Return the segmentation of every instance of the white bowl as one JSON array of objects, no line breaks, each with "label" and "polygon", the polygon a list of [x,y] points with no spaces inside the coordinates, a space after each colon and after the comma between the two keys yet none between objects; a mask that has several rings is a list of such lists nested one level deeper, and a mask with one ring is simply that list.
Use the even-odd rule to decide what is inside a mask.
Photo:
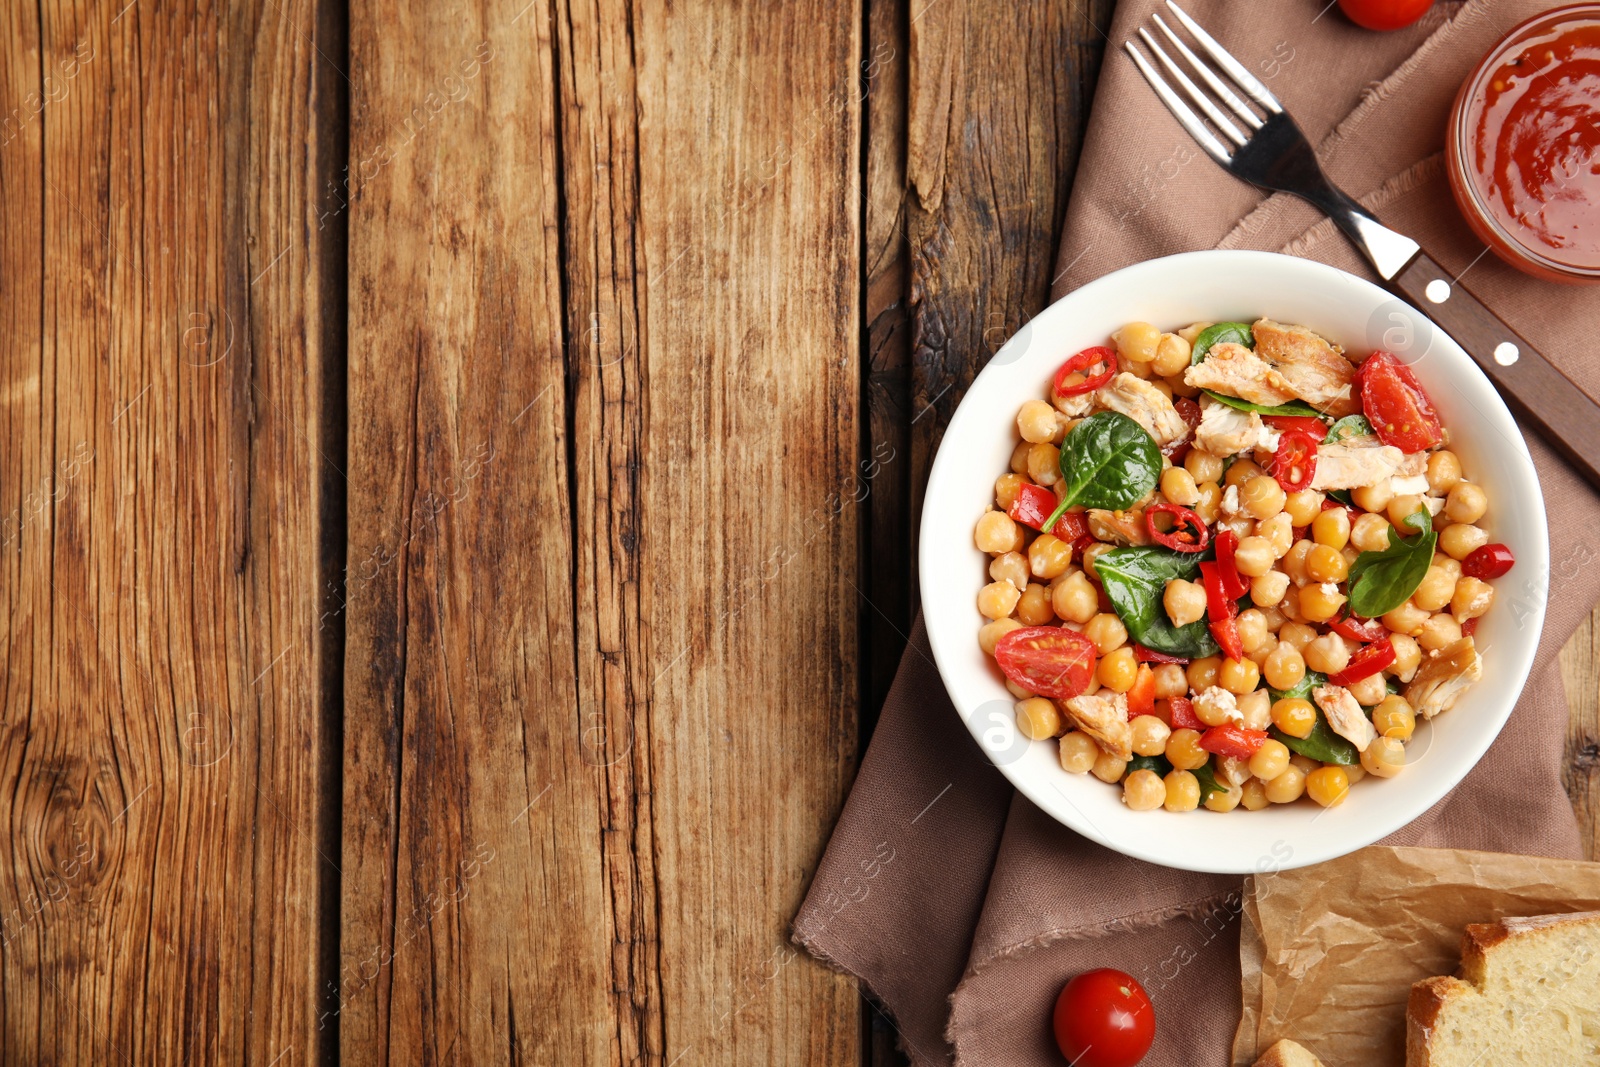
[{"label": "white bowl", "polygon": [[[955,706],[984,750],[1019,791],[1066,826],[1110,848],[1150,862],[1196,871],[1246,873],[1293,868],[1334,858],[1379,840],[1424,813],[1459,782],[1493,742],[1507,719],[1528,676],[1543,624],[1548,572],[1546,517],[1536,472],[1517,425],[1489,381],[1457,344],[1414,309],[1371,283],[1310,260],[1250,251],[1206,251],[1172,256],[1128,267],[1082,287],[1043,311],[1003,347],[974,381],[948,426],[930,474],[920,533],[920,582],[923,612],[935,660]],[[1147,321],[1169,330],[1194,322],[1263,317],[1307,326],[1357,354],[1384,347],[1412,364],[1440,412],[1466,473],[1487,490],[1491,506],[1484,525],[1516,554],[1516,569],[1496,583],[1497,601],[1476,632],[1485,675],[1449,712],[1419,727],[1409,746],[1408,767],[1392,780],[1360,782],[1341,806],[1323,810],[1307,800],[1259,811],[1132,812],[1122,804],[1120,788],[1060,769],[1055,741],[1029,742],[1017,733],[1002,674],[978,646],[977,592],[987,581],[987,556],[974,546],[973,532],[1017,441],[1015,414],[1025,399],[1044,398],[1054,371],[1069,354],[1107,342],[1111,332],[1130,321]]]}]

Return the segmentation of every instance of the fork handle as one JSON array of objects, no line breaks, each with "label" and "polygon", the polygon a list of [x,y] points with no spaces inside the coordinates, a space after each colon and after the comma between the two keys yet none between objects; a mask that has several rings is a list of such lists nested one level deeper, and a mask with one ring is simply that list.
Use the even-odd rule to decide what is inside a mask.
[{"label": "fork handle", "polygon": [[1597,489],[1600,484],[1600,406],[1553,365],[1529,342],[1517,333],[1424,252],[1419,252],[1392,278],[1391,285],[1412,304],[1424,311],[1461,345],[1496,386],[1519,418],[1534,425],[1552,446]]}]

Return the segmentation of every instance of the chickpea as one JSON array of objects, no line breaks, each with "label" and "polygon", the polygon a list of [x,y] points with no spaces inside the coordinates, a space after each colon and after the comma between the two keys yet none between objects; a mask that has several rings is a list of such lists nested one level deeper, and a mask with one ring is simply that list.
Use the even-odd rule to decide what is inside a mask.
[{"label": "chickpea", "polygon": [[1053,444],[1047,442],[1031,445],[1027,465],[1028,476],[1037,484],[1048,487],[1053,486],[1061,479],[1059,449]]},{"label": "chickpea", "polygon": [[[1324,543],[1316,543],[1306,555],[1306,570],[1310,580],[1319,583],[1344,581],[1348,574],[1348,563],[1339,550]],[[1335,514],[1331,511],[1322,513],[1326,515]]]},{"label": "chickpea", "polygon": [[1220,507],[1222,496],[1222,490],[1215,481],[1203,481],[1198,486],[1199,500],[1191,507],[1201,519],[1209,524],[1217,521],[1220,514]]},{"label": "chickpea", "polygon": [[1149,811],[1161,807],[1167,798],[1167,789],[1163,780],[1153,770],[1141,769],[1130,773],[1123,783],[1123,801],[1133,811]]},{"label": "chickpea", "polygon": [[1196,322],[1177,331],[1178,335],[1188,342],[1192,345],[1203,330],[1215,324],[1211,322]]},{"label": "chickpea", "polygon": [[1312,522],[1312,539],[1316,544],[1335,550],[1343,549],[1349,540],[1351,529],[1349,514],[1346,509],[1339,507],[1321,511]]},{"label": "chickpea", "polygon": [[1304,738],[1311,733],[1318,719],[1317,711],[1310,702],[1302,698],[1286,697],[1275,702],[1270,710],[1273,724],[1284,733],[1297,738]]},{"label": "chickpea", "polygon": [[1176,334],[1163,333],[1156,347],[1153,365],[1154,372],[1165,377],[1179,376],[1190,364],[1192,349],[1191,342]]},{"label": "chickpea", "polygon": [[1389,638],[1396,651],[1396,661],[1385,670],[1385,674],[1391,674],[1402,682],[1409,682],[1420,665],[1421,650],[1416,640],[1410,636],[1396,633],[1392,633]]},{"label": "chickpea", "polygon": [[1241,511],[1231,516],[1224,516],[1217,521],[1218,530],[1219,534],[1222,529],[1227,529],[1234,533],[1237,538],[1242,539],[1252,535],[1256,524],[1250,517],[1248,512]]},{"label": "chickpea", "polygon": [[1303,654],[1305,649],[1318,635],[1316,630],[1311,626],[1298,622],[1289,622],[1280,627],[1278,635],[1281,644],[1285,643],[1291,645]]},{"label": "chickpea", "polygon": [[1283,569],[1296,585],[1304,585],[1310,580],[1306,565],[1307,558],[1314,544],[1311,540],[1301,539],[1294,544],[1282,559]]},{"label": "chickpea", "polygon": [[1324,493],[1309,489],[1287,494],[1284,510],[1289,516],[1293,526],[1309,526],[1321,512],[1321,506],[1325,498]]},{"label": "chickpea", "polygon": [[1223,476],[1224,464],[1221,458],[1199,448],[1191,448],[1185,457],[1183,465],[1198,485],[1208,482],[1219,482]]},{"label": "chickpea", "polygon": [[1307,793],[1315,803],[1325,808],[1339,805],[1348,797],[1350,786],[1348,775],[1342,767],[1334,765],[1327,765],[1310,772],[1306,777],[1305,788]]},{"label": "chickpea", "polygon": [[1441,612],[1430,617],[1423,625],[1420,632],[1416,635],[1416,639],[1421,648],[1431,651],[1442,650],[1462,638],[1461,624],[1448,613]]},{"label": "chickpea", "polygon": [[1175,769],[1194,770],[1205,764],[1210,754],[1199,747],[1200,732],[1189,728],[1173,730],[1166,747],[1165,756]]},{"label": "chickpea", "polygon": [[1365,778],[1367,774],[1366,769],[1359,762],[1343,767],[1348,779],[1349,784],[1353,787],[1357,783]]},{"label": "chickpea", "polygon": [[1189,690],[1183,666],[1175,664],[1154,664],[1154,695],[1159,699],[1185,695]]},{"label": "chickpea", "polygon": [[1076,571],[1053,585],[1051,598],[1052,608],[1058,617],[1081,625],[1089,622],[1098,612],[1099,601],[1097,592],[1087,576],[1081,571]]},{"label": "chickpea", "polygon": [[1448,492],[1443,513],[1454,523],[1470,524],[1475,523],[1486,513],[1488,503],[1486,493],[1477,485],[1467,482],[1460,482]]},{"label": "chickpea", "polygon": [[1458,457],[1450,450],[1441,450],[1431,454],[1427,459],[1426,474],[1431,490],[1439,494],[1447,494],[1462,480],[1462,468]]},{"label": "chickpea", "polygon": [[1229,785],[1225,791],[1219,792],[1214,791],[1209,794],[1204,802],[1204,807],[1208,810],[1218,812],[1226,812],[1234,810],[1240,804],[1243,795],[1242,788],[1238,785]]},{"label": "chickpea", "polygon": [[1267,620],[1269,629],[1277,634],[1288,620],[1278,606],[1268,606],[1261,609]]},{"label": "chickpea", "polygon": [[1016,419],[1018,430],[1024,440],[1031,443],[1049,442],[1057,431],[1057,413],[1050,404],[1040,400],[1028,400],[1022,404]]},{"label": "chickpea", "polygon": [[1146,322],[1134,322],[1126,324],[1111,336],[1119,354],[1129,361],[1142,364],[1149,363],[1156,358],[1157,349],[1162,335],[1156,327]]},{"label": "chickpea", "polygon": [[1255,535],[1265,538],[1271,545],[1275,559],[1283,557],[1291,548],[1295,540],[1292,521],[1285,512],[1256,524]]},{"label": "chickpea", "polygon": [[1443,555],[1436,555],[1433,562],[1410,599],[1416,606],[1427,611],[1437,611],[1449,603],[1461,573],[1461,563]]},{"label": "chickpea", "polygon": [[1264,670],[1265,663],[1275,649],[1278,643],[1276,635],[1269,632],[1260,646],[1247,654],[1249,659],[1256,663],[1258,668]]},{"label": "chickpea", "polygon": [[1308,667],[1323,674],[1334,674],[1344,669],[1348,664],[1350,657],[1349,647],[1339,635],[1331,633],[1318,637],[1308,644],[1303,651],[1303,657]]},{"label": "chickpea", "polygon": [[1163,602],[1166,612],[1175,626],[1183,626],[1197,621],[1205,616],[1207,608],[1206,592],[1199,585],[1182,579],[1172,579],[1167,582],[1163,596]]},{"label": "chickpea", "polygon": [[1015,714],[1018,731],[1031,740],[1042,740],[1057,735],[1061,731],[1062,719],[1059,711],[1054,702],[1044,697],[1034,697],[1018,702],[1015,706]]},{"label": "chickpea", "polygon": [[1463,560],[1478,548],[1488,543],[1488,533],[1477,526],[1469,524],[1456,523],[1446,526],[1439,536],[1439,548],[1455,560]]},{"label": "chickpea", "polygon": [[1256,519],[1263,520],[1270,518],[1282,512],[1286,501],[1286,493],[1274,478],[1264,475],[1255,475],[1246,480],[1240,490],[1240,501],[1245,510]]},{"label": "chickpea", "polygon": [[1395,739],[1402,742],[1407,741],[1412,737],[1415,727],[1415,713],[1411,705],[1401,696],[1397,694],[1388,696],[1380,702],[1374,710],[1372,717],[1373,726],[1381,736]]},{"label": "chickpea", "polygon": [[1101,754],[1098,744],[1088,735],[1079,731],[1071,731],[1061,737],[1059,745],[1059,758],[1062,769],[1070,773],[1081,774],[1089,772]]},{"label": "chickpea", "polygon": [[1194,692],[1199,693],[1217,684],[1222,660],[1217,655],[1193,660],[1185,671],[1189,686]]},{"label": "chickpea", "polygon": [[1051,595],[1047,586],[1039,583],[1033,583],[1023,590],[1015,609],[1016,616],[1026,625],[1031,626],[1043,625],[1053,621],[1056,617],[1051,604]]},{"label": "chickpea", "polygon": [[1289,584],[1289,576],[1281,571],[1271,570],[1260,576],[1253,578],[1251,582],[1251,601],[1259,607],[1268,608],[1276,606],[1283,600]]},{"label": "chickpea", "polygon": [[1022,628],[1022,623],[1012,618],[1001,618],[990,622],[981,627],[978,635],[980,647],[986,655],[994,656],[996,645],[999,639],[1011,631]]},{"label": "chickpea", "polygon": [[1249,536],[1241,539],[1235,551],[1235,565],[1241,575],[1253,578],[1258,578],[1265,575],[1272,570],[1276,557],[1270,542],[1260,536]]},{"label": "chickpea", "polygon": [[1049,580],[1056,578],[1067,570],[1071,562],[1071,544],[1047,533],[1036,537],[1028,549],[1029,570],[1034,577]]},{"label": "chickpea", "polygon": [[1008,552],[995,557],[990,561],[989,574],[993,581],[1009,581],[1020,590],[1028,586],[1029,572],[1027,559],[1019,552]]},{"label": "chickpea", "polygon": [[1097,675],[1102,685],[1116,693],[1125,693],[1131,689],[1137,677],[1138,663],[1131,647],[1123,646],[1102,657],[1098,666]]},{"label": "chickpea", "polygon": [[1368,513],[1382,513],[1395,497],[1389,479],[1383,479],[1373,485],[1351,489],[1351,498],[1354,503]]},{"label": "chickpea", "polygon": [[1470,619],[1482,617],[1492,605],[1495,595],[1494,587],[1487,582],[1476,578],[1467,577],[1461,579],[1457,584],[1450,603],[1451,610],[1457,620],[1463,623]]},{"label": "chickpea", "polygon": [[1223,487],[1236,487],[1242,490],[1247,481],[1264,473],[1259,465],[1247,458],[1237,458],[1227,469],[1223,478]]},{"label": "chickpea", "polygon": [[1237,697],[1237,706],[1241,716],[1240,725],[1247,729],[1266,731],[1271,724],[1270,710],[1271,702],[1270,694],[1264,689],[1257,689]]},{"label": "chickpea", "polygon": [[1082,551],[1081,563],[1084,569],[1091,576],[1098,579],[1098,574],[1095,568],[1095,563],[1100,556],[1115,549],[1115,545],[1098,541],[1085,547]]},{"label": "chickpea", "polygon": [[1160,491],[1170,502],[1186,507],[1190,507],[1199,501],[1200,497],[1195,479],[1185,468],[1173,466],[1163,471],[1160,478]]},{"label": "chickpea", "polygon": [[1263,673],[1269,686],[1278,691],[1285,691],[1293,688],[1303,680],[1306,668],[1305,661],[1299,649],[1288,641],[1280,640],[1278,644],[1263,666]]},{"label": "chickpea", "polygon": [[1308,775],[1322,765],[1318,761],[1306,756],[1298,754],[1291,755],[1290,764],[1291,768],[1295,768]]},{"label": "chickpea", "polygon": [[1403,743],[1397,738],[1381,736],[1372,741],[1361,755],[1360,759],[1361,765],[1367,773],[1383,778],[1395,777],[1405,766],[1405,751]]},{"label": "chickpea", "polygon": [[1271,805],[1266,793],[1266,783],[1257,778],[1252,777],[1241,786],[1241,804],[1246,810],[1255,811],[1261,810]]},{"label": "chickpea", "polygon": [[1028,480],[1023,475],[1013,472],[1008,472],[996,480],[995,495],[996,506],[1003,511],[1009,509],[1019,493],[1022,485],[1027,484]]},{"label": "chickpea", "polygon": [[1245,610],[1238,615],[1236,622],[1237,629],[1244,652],[1252,652],[1258,648],[1270,637],[1265,615],[1254,608]]},{"label": "chickpea", "polygon": [[1382,672],[1377,672],[1351,683],[1346,687],[1359,704],[1366,708],[1379,704],[1389,693]]},{"label": "chickpea", "polygon": [[1395,633],[1417,636],[1429,616],[1428,612],[1420,608],[1409,599],[1405,603],[1385,614],[1381,618],[1385,626]]},{"label": "chickpea", "polygon": [[[1100,655],[1104,656],[1125,645],[1127,640],[1127,630],[1118,616],[1113,613],[1107,612],[1095,615],[1084,627],[1084,635],[1094,642]],[[1132,656],[1131,648],[1128,655]]]},{"label": "chickpea", "polygon": [[999,511],[988,511],[978,521],[975,533],[976,546],[982,551],[995,555],[1020,550],[1023,544],[1023,534],[1021,528],[1006,513]]},{"label": "chickpea", "polygon": [[1164,781],[1166,793],[1164,807],[1168,812],[1185,812],[1194,810],[1199,806],[1200,788],[1197,777],[1188,770],[1175,770],[1168,773]]},{"label": "chickpea", "polygon": [[1031,447],[1031,443],[1024,440],[1017,445],[1014,449],[1008,466],[1012,472],[1020,474],[1027,474],[1027,457]]},{"label": "chickpea", "polygon": [[1217,684],[1225,690],[1236,695],[1246,694],[1254,690],[1260,682],[1260,672],[1258,667],[1250,658],[1239,662],[1230,658],[1224,660],[1218,672]]},{"label": "chickpea", "polygon": [[1036,695],[1032,692],[1008,679],[1005,681],[1005,687],[1010,694],[1018,700],[1024,700]]},{"label": "chickpea", "polygon": [[1101,750],[1090,771],[1095,777],[1108,784],[1115,783],[1121,780],[1126,769],[1127,761],[1123,760]]},{"label": "chickpea", "polygon": [[1156,715],[1138,715],[1131,721],[1132,747],[1135,754],[1143,756],[1154,756],[1163,754],[1171,733],[1170,727]]},{"label": "chickpea", "polygon": [[1292,765],[1265,785],[1265,792],[1268,800],[1275,804],[1291,803],[1299,799],[1305,792],[1306,772]]},{"label": "chickpea", "polygon": [[1249,767],[1251,774],[1265,782],[1269,782],[1289,767],[1290,751],[1282,742],[1269,738],[1249,759]]},{"label": "chickpea", "polygon": [[1350,541],[1353,546],[1361,551],[1382,551],[1389,546],[1391,525],[1382,514],[1368,513],[1359,515],[1352,527]]},{"label": "chickpea", "polygon": [[1300,590],[1297,605],[1301,614],[1306,620],[1316,623],[1325,622],[1333,619],[1344,605],[1347,599],[1331,582],[1324,584],[1309,584]]},{"label": "chickpea", "polygon": [[1403,536],[1410,536],[1416,532],[1414,527],[1408,523],[1408,519],[1419,510],[1427,514],[1421,494],[1405,494],[1393,497],[1386,510],[1387,517],[1400,531]]},{"label": "chickpea", "polygon": [[988,619],[999,619],[1011,615],[1020,597],[1020,591],[1009,581],[992,582],[979,591],[977,602],[978,610]]}]

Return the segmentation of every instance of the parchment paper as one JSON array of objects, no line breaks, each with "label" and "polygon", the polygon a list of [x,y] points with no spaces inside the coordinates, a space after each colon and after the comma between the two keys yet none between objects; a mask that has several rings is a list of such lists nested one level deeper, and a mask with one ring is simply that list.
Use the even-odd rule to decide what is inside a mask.
[{"label": "parchment paper", "polygon": [[1243,1011],[1233,1048],[1233,1067],[1250,1067],[1260,1053],[1281,1037],[1295,1039],[1331,1067],[1404,1067],[1406,1001],[1412,984],[1426,977],[1457,972],[1461,934],[1467,923],[1495,921],[1504,917],[1600,910],[1600,863],[1468,851],[1374,846],[1323,864],[1246,880],[1241,941]]}]

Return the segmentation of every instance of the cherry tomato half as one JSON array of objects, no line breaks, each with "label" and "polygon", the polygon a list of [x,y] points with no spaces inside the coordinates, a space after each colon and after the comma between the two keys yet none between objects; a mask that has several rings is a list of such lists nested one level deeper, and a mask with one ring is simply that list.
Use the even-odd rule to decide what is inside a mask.
[{"label": "cherry tomato half", "polygon": [[1347,686],[1380,672],[1395,662],[1397,654],[1392,642],[1387,640],[1373,642],[1364,646],[1353,655],[1344,669],[1329,676],[1329,682],[1336,686]]},{"label": "cherry tomato half", "polygon": [[[1166,501],[1146,508],[1144,518],[1147,531],[1154,540],[1163,546],[1179,552],[1194,553],[1203,551],[1209,543],[1210,533],[1204,521],[1193,510]],[[1159,529],[1156,523],[1156,516],[1163,514],[1170,516],[1173,521],[1172,529],[1165,531]]]},{"label": "cherry tomato half", "polygon": [[1007,678],[1028,691],[1054,699],[1066,700],[1079,695],[1088,687],[1096,669],[1097,651],[1094,642],[1080,633],[1057,626],[1034,626],[1013,630],[999,639],[995,649],[997,663]]},{"label": "cherry tomato half", "polygon": [[1059,995],[1053,1014],[1053,1026],[1060,1050],[1075,1067],[1133,1067],[1143,1059],[1152,1045],[1155,1031],[1155,1013],[1147,994],[1134,978],[1118,970],[1102,968],[1083,973],[1070,980]]},{"label": "cherry tomato half", "polygon": [[[1054,391],[1057,396],[1073,396],[1092,392],[1108,382],[1117,370],[1117,360],[1114,350],[1104,346],[1096,346],[1081,351],[1064,362],[1056,373],[1054,380]],[[1090,370],[1097,365],[1104,365],[1104,370],[1090,374]],[[1068,380],[1076,372],[1080,380],[1073,382]]]},{"label": "cherry tomato half", "polygon": [[1462,572],[1464,576],[1485,580],[1495,579],[1504,576],[1514,565],[1514,557],[1508,546],[1500,543],[1483,545],[1468,555],[1462,564]]},{"label": "cherry tomato half", "polygon": [[1339,0],[1340,9],[1356,24],[1370,30],[1385,31],[1397,29],[1410,25],[1422,17],[1432,6],[1433,0]]},{"label": "cherry tomato half", "polygon": [[1311,488],[1317,462],[1317,441],[1312,435],[1298,430],[1290,430],[1282,433],[1271,463],[1271,473],[1285,492],[1297,492]]},{"label": "cherry tomato half", "polygon": [[1423,451],[1443,443],[1441,422],[1431,401],[1410,368],[1389,353],[1378,351],[1369,356],[1360,369],[1360,389],[1363,412],[1381,441],[1409,454]]},{"label": "cherry tomato half", "polygon": [[[1036,530],[1043,531],[1049,517],[1058,507],[1058,500],[1051,490],[1032,483],[1023,483],[1007,513],[1013,520]],[[1063,511],[1048,531],[1064,541],[1073,542],[1087,533],[1086,518],[1082,512]]]}]

